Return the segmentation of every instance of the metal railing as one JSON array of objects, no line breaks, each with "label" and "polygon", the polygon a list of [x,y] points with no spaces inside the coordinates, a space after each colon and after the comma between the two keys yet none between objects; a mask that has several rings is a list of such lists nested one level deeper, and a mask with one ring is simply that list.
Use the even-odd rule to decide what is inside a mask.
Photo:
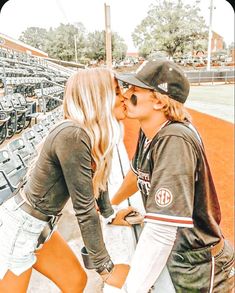
[{"label": "metal railing", "polygon": [[224,69],[207,71],[205,70],[185,71],[187,77],[190,83],[195,83],[200,85],[202,83],[211,83],[213,84],[217,82],[232,83],[234,83],[235,79],[234,68],[230,69]]}]

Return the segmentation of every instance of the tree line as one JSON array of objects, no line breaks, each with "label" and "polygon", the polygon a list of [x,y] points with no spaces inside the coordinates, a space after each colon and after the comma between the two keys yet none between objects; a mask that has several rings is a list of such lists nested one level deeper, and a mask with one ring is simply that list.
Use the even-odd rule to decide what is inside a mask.
[{"label": "tree line", "polygon": [[[105,31],[98,31],[87,33],[83,23],[69,24],[60,24],[57,28],[46,30],[45,28],[35,27],[30,27],[23,31],[19,38],[23,42],[48,53],[49,57],[67,61],[76,61],[76,56],[79,63],[86,63],[92,60],[105,60]],[[127,47],[123,39],[115,32],[112,35],[112,50],[113,58],[122,59],[126,56]]]},{"label": "tree line", "polygon": [[[155,2],[151,5],[146,17],[137,26],[132,34],[133,43],[138,49],[139,55],[147,58],[163,53],[170,57],[186,54],[195,51],[205,51],[207,47],[208,29],[202,16],[200,16],[200,10],[195,3],[186,4],[181,0],[155,0]],[[80,63],[86,63],[92,60],[105,60],[105,31],[96,31],[87,33],[85,26],[80,22],[73,24],[61,24],[56,28],[47,29],[38,27],[30,27],[23,31],[19,39],[24,42],[48,53],[49,57],[69,61],[75,61],[76,57]],[[112,32],[112,58],[118,61],[125,59],[127,47],[123,38],[116,32]]]}]

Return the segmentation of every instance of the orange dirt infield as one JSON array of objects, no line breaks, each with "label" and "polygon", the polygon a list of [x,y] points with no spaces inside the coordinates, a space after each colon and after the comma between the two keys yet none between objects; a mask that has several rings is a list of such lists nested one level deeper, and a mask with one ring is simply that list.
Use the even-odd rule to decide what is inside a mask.
[{"label": "orange dirt infield", "polygon": [[[233,124],[217,118],[189,109],[188,109],[193,119],[194,124],[199,131],[203,140],[211,170],[221,206],[222,216],[221,227],[224,235],[230,242],[233,246],[234,240],[234,166],[234,126]],[[129,119],[125,119],[123,123],[125,131],[124,140],[129,159],[133,156],[137,142],[139,127],[138,121]]]}]

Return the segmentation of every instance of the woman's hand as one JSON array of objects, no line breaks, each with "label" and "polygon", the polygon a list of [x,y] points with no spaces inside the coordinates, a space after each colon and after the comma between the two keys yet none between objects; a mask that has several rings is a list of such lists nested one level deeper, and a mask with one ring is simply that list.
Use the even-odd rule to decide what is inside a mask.
[{"label": "woman's hand", "polygon": [[126,264],[116,264],[110,273],[100,274],[102,275],[100,275],[103,281],[109,285],[121,289],[124,284],[130,268],[130,266]]},{"label": "woman's hand", "polygon": [[125,219],[129,214],[135,211],[136,211],[133,207],[129,206],[129,207],[121,209],[121,210],[117,212],[116,216],[111,223],[113,225],[127,226],[131,226]]}]

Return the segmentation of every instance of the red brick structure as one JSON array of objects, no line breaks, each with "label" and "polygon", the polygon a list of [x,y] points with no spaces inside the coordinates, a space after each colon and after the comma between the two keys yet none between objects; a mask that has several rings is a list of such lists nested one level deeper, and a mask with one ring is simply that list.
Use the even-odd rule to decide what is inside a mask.
[{"label": "red brick structure", "polygon": [[221,36],[217,33],[213,31],[212,34],[211,46],[211,50],[212,52],[216,52],[222,50],[223,50],[223,37]]},{"label": "red brick structure", "polygon": [[40,57],[48,57],[48,54],[38,49],[24,43],[18,40],[12,38],[6,35],[0,33],[0,48],[4,48],[8,50],[12,50],[17,51],[28,54],[29,55]]},{"label": "red brick structure", "polygon": [[235,60],[235,48],[232,48],[231,51],[232,61],[234,64]]},{"label": "red brick structure", "polygon": [[126,55],[126,57],[131,57],[138,58],[139,56],[138,52],[127,52]]}]

